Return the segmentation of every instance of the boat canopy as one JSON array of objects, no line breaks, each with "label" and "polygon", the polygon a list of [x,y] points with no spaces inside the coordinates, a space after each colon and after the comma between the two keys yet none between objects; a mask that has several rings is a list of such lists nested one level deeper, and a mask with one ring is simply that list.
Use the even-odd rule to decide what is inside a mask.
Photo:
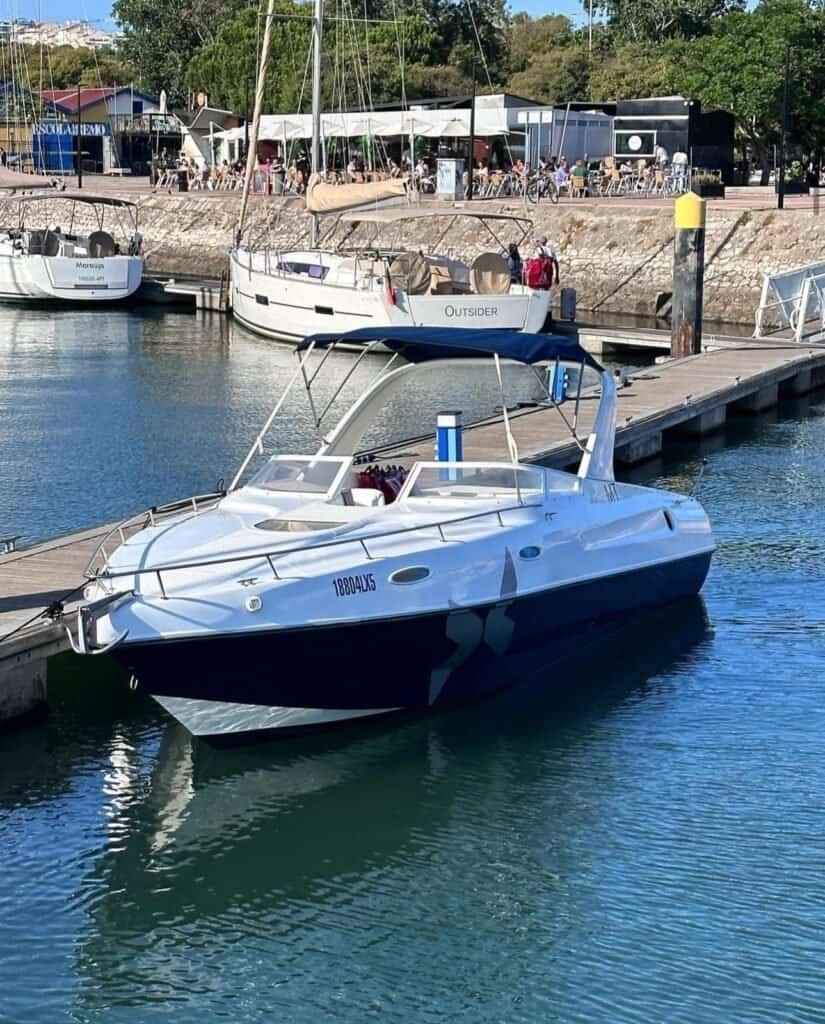
[{"label": "boat canopy", "polygon": [[[58,199],[70,202],[93,205],[127,208],[136,208],[138,204],[133,201],[113,196],[58,191],[53,193],[42,193],[11,197],[17,201],[26,204],[42,200],[47,200],[53,202]],[[24,177],[34,178],[31,174]],[[0,188],[2,188],[2,179],[0,179]]]},{"label": "boat canopy", "polygon": [[296,345],[298,351],[306,350],[311,344],[316,348],[325,348],[340,342],[366,345],[370,343],[379,342],[413,362],[468,356],[494,355],[527,364],[559,360],[585,364],[602,373],[604,368],[572,338],[556,334],[533,334],[514,330],[424,327],[400,327],[387,326],[360,329],[344,333],[320,333],[308,336]]},{"label": "boat canopy", "polygon": [[395,223],[407,220],[442,217],[462,217],[493,221],[508,221],[532,227],[533,223],[531,218],[508,212],[489,209],[482,203],[472,203],[460,205],[427,201],[426,204],[409,204],[402,206],[390,206],[349,211],[341,215],[341,222],[359,222],[383,224]]}]

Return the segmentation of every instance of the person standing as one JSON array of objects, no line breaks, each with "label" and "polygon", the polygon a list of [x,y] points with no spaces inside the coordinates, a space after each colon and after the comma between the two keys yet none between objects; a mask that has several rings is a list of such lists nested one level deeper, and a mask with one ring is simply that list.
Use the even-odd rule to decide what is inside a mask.
[{"label": "person standing", "polygon": [[546,236],[542,236],[537,239],[534,254],[535,258],[549,261],[551,268],[549,276],[549,286],[559,283],[559,262],[555,248],[552,243],[549,243]]},{"label": "person standing", "polygon": [[672,163],[676,186],[677,191],[681,192],[685,191],[687,172],[688,155],[680,148],[674,152]]},{"label": "person standing", "polygon": [[521,256],[518,247],[516,243],[511,243],[508,247],[508,255],[507,260],[510,273],[511,283],[522,283],[523,275],[523,265]]}]

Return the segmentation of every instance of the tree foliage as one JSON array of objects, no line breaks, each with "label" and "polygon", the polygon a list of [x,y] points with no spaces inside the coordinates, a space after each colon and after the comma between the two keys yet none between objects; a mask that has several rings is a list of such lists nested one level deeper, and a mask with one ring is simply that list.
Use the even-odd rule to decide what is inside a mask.
[{"label": "tree foliage", "polygon": [[16,52],[22,63],[22,75],[19,64],[5,70],[7,77],[23,78],[21,84],[26,88],[34,90],[74,88],[78,85],[92,87],[129,84],[135,77],[134,69],[111,50],[103,49],[95,51],[68,46],[44,47],[21,44]]},{"label": "tree foliage", "polygon": [[133,66],[143,87],[156,93],[165,88],[172,104],[183,104],[186,94],[186,71],[190,62],[202,48],[208,45],[220,31],[225,19],[230,18],[243,6],[243,0],[115,0],[112,12],[124,31],[119,46],[119,54]]},{"label": "tree foliage", "polygon": [[616,38],[635,42],[646,41],[659,42],[668,38],[693,38],[706,32],[713,19],[732,11],[744,10],[746,0],[669,0],[663,3],[652,3],[647,0],[597,0],[595,6],[605,17]]},{"label": "tree foliage", "polygon": [[825,16],[821,8],[810,7],[804,0],[764,0],[751,12],[733,12],[719,19],[708,36],[693,42],[675,67],[675,84],[684,94],[700,100],[705,108],[720,108],[734,113],[742,141],[766,163],[773,146],[779,141],[786,58],[789,66],[789,126],[792,138],[809,150],[820,148],[825,141]]},{"label": "tree foliage", "polygon": [[[605,100],[678,93],[734,114],[741,141],[758,154],[767,154],[778,139],[785,54],[790,45],[792,79],[790,117],[791,137],[810,149],[825,145],[825,13],[822,0],[760,0],[752,10],[741,0],[664,0],[656,6],[644,0],[597,0],[592,52],[587,32],[562,15],[509,14],[503,0],[327,0],[324,52],[324,103],[336,109],[469,92],[474,70],[481,90],[489,86],[544,101]],[[163,87],[178,104],[188,90],[204,90],[213,104],[244,112],[253,83],[263,25],[258,6],[242,0],[115,0],[115,12],[126,33],[119,56],[132,62],[144,87],[157,91]],[[308,60],[312,6],[309,0],[278,0],[271,59],[267,71],[265,109],[282,112],[308,108],[310,78]],[[111,77],[120,81],[120,69],[111,67]]]}]

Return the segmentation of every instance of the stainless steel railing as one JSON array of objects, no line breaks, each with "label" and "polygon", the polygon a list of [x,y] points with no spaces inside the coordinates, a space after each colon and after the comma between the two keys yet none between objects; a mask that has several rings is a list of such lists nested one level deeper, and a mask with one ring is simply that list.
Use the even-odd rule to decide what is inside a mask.
[{"label": "stainless steel railing", "polygon": [[[138,578],[148,575],[156,578],[162,599],[168,599],[162,573],[254,561],[267,561],[275,580],[305,578],[280,575],[274,561],[287,555],[302,554],[350,544],[359,545],[367,561],[374,561],[381,558],[369,552],[368,542],[429,530],[437,531],[440,543],[465,543],[454,538],[447,537],[444,532],[445,527],[489,517],[496,517],[499,528],[505,526],[502,517],[505,513],[544,508],[543,504],[526,504],[522,503],[498,509],[489,509],[482,512],[394,530],[388,530],[360,537],[346,537],[288,548],[268,549],[190,561],[168,563],[164,565],[127,569],[111,572],[104,568],[96,573],[90,571],[94,558],[90,561],[86,576],[93,581],[110,581],[122,578]],[[121,527],[115,527],[107,537],[118,531]],[[185,508],[186,503],[175,503]],[[104,549],[102,543],[97,550]]]},{"label": "stainless steel railing", "polygon": [[195,496],[158,506],[133,514],[111,528],[105,535],[93,552],[84,570],[84,575],[90,579],[97,579],[99,574],[94,567],[96,562],[101,558],[105,567],[109,557],[105,547],[114,536],[118,536],[121,544],[125,544],[130,536],[173,515],[177,515],[186,510],[191,509],[193,516],[212,507],[226,495],[226,491],[217,491],[210,494]]}]

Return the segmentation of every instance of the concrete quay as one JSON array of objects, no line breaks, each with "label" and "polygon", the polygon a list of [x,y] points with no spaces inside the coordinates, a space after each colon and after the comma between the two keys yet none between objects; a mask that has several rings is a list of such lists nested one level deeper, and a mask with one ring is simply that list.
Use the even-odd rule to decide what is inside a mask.
[{"label": "concrete quay", "polygon": [[[728,416],[756,414],[776,404],[781,395],[798,395],[825,386],[825,346],[741,341],[694,356],[665,362],[633,374],[618,391],[616,460],[619,465],[631,465],[658,455],[671,436],[696,437],[722,429]],[[85,530],[0,556],[0,639],[10,633],[52,602],[82,583],[85,565],[111,525]],[[0,725],[43,711],[46,707],[49,658],[69,648],[65,626],[41,618],[0,643]],[[539,406],[512,412],[509,422],[523,461],[565,468],[576,463],[581,453],[553,407]],[[467,459],[508,460],[500,418],[464,429],[464,452]],[[432,459],[433,439],[431,435],[380,450],[372,449],[380,458]],[[597,398],[588,396],[582,398],[578,429],[579,436],[587,435],[595,415]],[[64,623],[72,627],[72,602],[66,603]]]},{"label": "concrete quay", "polygon": [[[669,199],[563,199],[558,205],[479,200],[471,207],[531,219],[534,235],[545,235],[555,243],[561,259],[561,285],[576,288],[579,309],[599,314],[618,312],[656,315],[666,308],[672,291],[673,201]],[[709,201],[707,209],[704,314],[706,320],[751,323],[758,305],[764,273],[821,261],[825,252],[825,222],[818,203],[803,197],[807,203],[780,211],[755,207],[744,200]],[[197,273],[219,280],[227,268],[227,254],[233,240],[239,209],[238,193],[151,193],[127,182],[107,182],[106,191],[139,201],[139,226],[144,237],[148,273],[178,277]],[[309,223],[300,200],[252,196],[249,209],[249,236],[284,247],[308,241]],[[446,227],[443,217],[383,226],[375,234],[363,226],[349,238],[348,245],[371,239],[380,246],[424,247]],[[489,247],[490,241],[474,221],[460,221],[438,249],[471,259]],[[55,201],[38,204],[38,215],[47,223],[61,223],[67,211]],[[16,224],[18,214],[10,200],[0,200],[0,221]],[[324,245],[334,245],[348,228],[331,219]],[[76,211],[76,227],[96,227],[90,211]],[[501,242],[518,241],[518,230],[501,232]],[[87,191],[102,189],[102,182],[95,181]]]}]

